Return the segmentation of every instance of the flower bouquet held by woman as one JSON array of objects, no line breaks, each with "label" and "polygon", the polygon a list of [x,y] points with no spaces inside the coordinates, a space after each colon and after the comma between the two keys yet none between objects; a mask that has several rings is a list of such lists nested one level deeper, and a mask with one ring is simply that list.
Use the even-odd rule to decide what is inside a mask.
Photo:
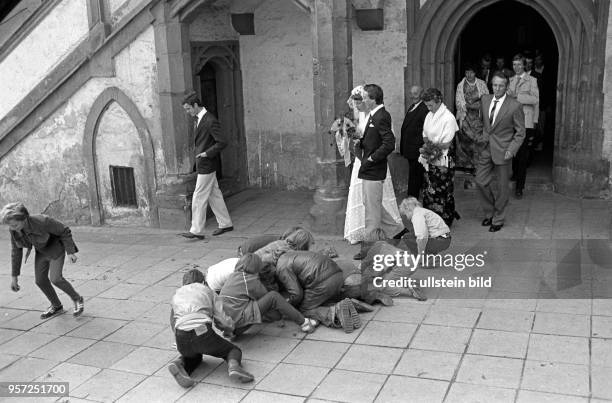
[{"label": "flower bouquet held by woman", "polygon": [[447,225],[451,226],[454,219],[461,218],[455,210],[454,189],[454,163],[449,153],[449,149],[459,128],[453,115],[442,102],[442,94],[438,89],[430,88],[424,92],[422,98],[430,112],[425,119],[423,129],[424,144],[420,150],[421,154],[419,161],[425,168],[425,180],[426,186],[423,196],[423,207],[433,211],[441,217]]},{"label": "flower bouquet held by woman", "polygon": [[[360,140],[363,136],[367,122],[367,114],[366,107],[363,101],[367,94],[363,86],[359,86],[353,89],[347,102],[351,110],[348,115],[335,121],[330,130],[335,136],[339,151],[348,167],[351,163],[351,154],[358,155],[357,149]],[[344,238],[352,244],[360,243],[365,237],[365,208],[362,193],[363,181],[357,177],[361,164],[360,158],[355,158],[353,164],[347,203],[346,215],[344,231]],[[387,174],[383,186],[383,206],[400,226],[402,222],[394,192],[390,171],[387,167]]]}]

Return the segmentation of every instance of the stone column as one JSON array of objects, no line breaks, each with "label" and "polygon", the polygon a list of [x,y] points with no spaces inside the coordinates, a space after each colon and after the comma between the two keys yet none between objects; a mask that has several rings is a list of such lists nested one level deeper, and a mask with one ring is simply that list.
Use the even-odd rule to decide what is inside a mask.
[{"label": "stone column", "polygon": [[190,198],[195,182],[195,176],[192,171],[194,158],[189,120],[182,107],[182,101],[186,93],[193,89],[189,35],[187,23],[182,22],[178,16],[173,15],[169,3],[165,1],[156,4],[151,11],[155,18],[154,29],[158,72],[158,93],[160,105],[160,118],[163,140],[164,158],[167,172],[156,191],[159,205],[160,227],[182,229],[188,226]]},{"label": "stone column", "polygon": [[351,5],[350,0],[312,0],[311,7],[313,50],[313,77],[314,87],[315,125],[318,157],[318,180],[311,213],[313,231],[327,233],[342,234],[344,226],[346,202],[347,198],[346,168],[343,161],[339,156],[334,138],[329,133],[330,126],[336,118],[342,116],[348,109],[346,100],[352,88],[352,48]]}]

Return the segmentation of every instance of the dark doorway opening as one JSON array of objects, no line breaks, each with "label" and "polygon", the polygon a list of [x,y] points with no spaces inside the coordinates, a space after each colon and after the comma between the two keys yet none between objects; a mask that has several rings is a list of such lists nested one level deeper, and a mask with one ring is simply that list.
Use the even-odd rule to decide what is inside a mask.
[{"label": "dark doorway opening", "polygon": [[505,58],[505,67],[512,75],[512,59],[515,54],[528,52],[534,59],[537,54],[542,54],[544,65],[541,82],[539,84],[542,106],[540,115],[541,125],[542,149],[534,152],[527,176],[527,183],[552,183],[552,174],[554,143],[556,94],[559,52],[554,34],[545,19],[534,9],[517,1],[503,0],[484,9],[475,15],[466,26],[460,36],[455,57],[455,85],[464,77],[464,67],[469,64],[480,70],[482,56],[491,55],[491,72],[496,70],[496,57]]}]

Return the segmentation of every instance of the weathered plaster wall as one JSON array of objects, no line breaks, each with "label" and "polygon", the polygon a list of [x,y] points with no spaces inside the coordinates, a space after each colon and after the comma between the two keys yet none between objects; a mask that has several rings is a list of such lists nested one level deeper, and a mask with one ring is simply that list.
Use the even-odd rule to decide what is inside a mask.
[{"label": "weathered plaster wall", "polygon": [[[0,160],[0,204],[20,200],[24,201],[32,212],[45,212],[70,222],[90,223],[88,183],[82,149],[85,123],[92,105],[103,90],[111,86],[117,86],[132,100],[147,123],[155,151],[156,174],[158,178],[165,173],[161,136],[159,106],[157,94],[155,47],[152,28],[147,28],[132,44],[121,51],[115,58],[115,78],[96,78],[89,81],[81,88],[60,108],[8,154]],[[122,130],[121,125],[114,130]]]},{"label": "weathered plaster wall", "polygon": [[2,97],[0,97],[0,120],[27,94],[67,55],[85,38],[88,32],[88,26],[86,1],[80,0],[64,0],[53,9],[39,24],[0,64],[0,88],[2,88]]},{"label": "weathered plaster wall", "polygon": [[[136,127],[125,110],[114,101],[103,114],[99,121],[98,131],[95,141],[95,146],[97,158],[96,164],[98,177],[98,185],[105,223],[119,225],[145,225],[149,219],[149,208],[146,196],[146,173],[144,167],[144,155]],[[114,205],[110,173],[110,166],[130,167],[134,169],[135,184],[138,203],[138,208],[118,207]]]},{"label": "weathered plaster wall", "polygon": [[189,25],[189,32],[191,41],[215,41],[236,40],[240,39],[238,33],[234,31],[231,25],[231,17],[228,9],[206,9]]},{"label": "weathered plaster wall", "polygon": [[401,0],[385,0],[384,5],[384,31],[361,31],[353,20],[353,73],[354,85],[373,83],[380,85],[383,89],[385,107],[391,114],[394,134],[399,138],[401,126],[404,116],[404,69],[407,59],[406,54],[407,50],[406,35],[406,2]]},{"label": "weathered plaster wall", "polygon": [[244,119],[246,131],[249,177],[249,182],[253,185],[280,187],[288,189],[314,188],[316,176],[316,145],[314,130],[314,113],[312,59],[312,41],[310,33],[310,16],[302,11],[291,2],[282,0],[267,0],[254,11],[256,36],[240,36],[240,43],[245,111]]},{"label": "weathered plaster wall", "polygon": [[612,3],[609,12],[605,56],[604,89],[603,87],[604,95],[603,122],[604,136],[604,141],[602,149],[602,157],[610,161],[609,180],[612,185]]}]

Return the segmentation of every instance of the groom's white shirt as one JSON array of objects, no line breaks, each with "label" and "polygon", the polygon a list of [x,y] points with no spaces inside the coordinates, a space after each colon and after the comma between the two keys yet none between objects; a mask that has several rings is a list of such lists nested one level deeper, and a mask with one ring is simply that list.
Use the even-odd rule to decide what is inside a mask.
[{"label": "groom's white shirt", "polygon": [[384,107],[384,104],[379,104],[381,105],[378,105],[373,109],[369,112],[366,118],[366,121],[370,121],[369,120],[377,111],[383,107]]}]

